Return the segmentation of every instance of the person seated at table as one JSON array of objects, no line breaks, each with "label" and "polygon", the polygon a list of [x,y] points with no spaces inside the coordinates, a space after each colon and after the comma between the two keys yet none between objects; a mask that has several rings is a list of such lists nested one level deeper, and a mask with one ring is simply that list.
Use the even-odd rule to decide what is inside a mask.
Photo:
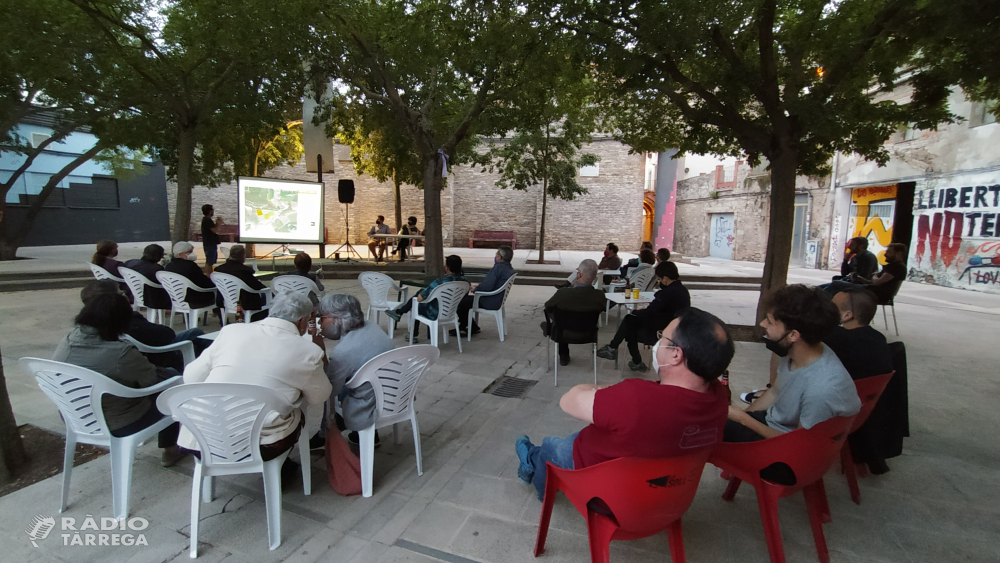
[{"label": "person seated at table", "polygon": [[[160,264],[165,252],[163,247],[158,244],[151,244],[144,247],[142,258],[126,261],[123,266],[133,270],[146,278],[151,282],[158,284],[156,273],[164,269]],[[166,290],[161,287],[153,287],[146,285],[143,289],[143,305],[149,308],[167,310],[172,309],[172,304]]]},{"label": "person seated at table", "polygon": [[[373,387],[368,382],[355,389],[347,389],[344,384],[351,379],[363,365],[376,356],[394,349],[393,342],[374,320],[365,321],[360,302],[354,296],[345,294],[330,294],[323,297],[317,309],[320,320],[319,328],[322,337],[339,342],[329,353],[329,362],[325,370],[332,387],[320,429],[310,440],[311,449],[323,448],[334,401],[339,399],[344,416],[336,415],[336,425],[340,430],[349,429],[348,441],[358,444],[358,431],[369,427],[376,419],[376,401]],[[378,445],[380,441],[376,430],[375,441]]]},{"label": "person seated at table", "polygon": [[[311,340],[303,338],[313,318],[313,306],[307,296],[296,292],[281,292],[274,298],[268,318],[254,323],[231,323],[222,328],[213,344],[184,370],[184,383],[241,383],[261,386],[276,391],[290,403],[295,403],[301,399],[308,405],[321,405],[329,398],[332,387],[324,371],[327,360],[321,336],[313,335]],[[273,415],[267,418],[261,432],[260,451],[264,462],[274,459],[297,443],[304,422],[300,408],[295,408],[285,415]],[[193,435],[183,428],[178,443],[183,447],[193,450],[200,449]],[[286,460],[281,471],[283,482],[292,480],[298,473],[296,463]]]},{"label": "person seated at table", "polygon": [[[500,289],[514,273],[511,263],[513,256],[513,251],[510,246],[502,245],[498,249],[494,259],[494,265],[479,284],[472,287],[472,293],[486,293]],[[464,335],[468,329],[468,314],[472,307],[474,300],[474,295],[467,295],[461,301],[458,308],[458,314],[460,326],[459,333],[452,329],[449,333],[454,336]],[[499,309],[503,302],[503,294],[498,294],[480,298],[479,306],[481,309],[494,310]],[[470,333],[474,335],[480,333],[480,328],[473,319]]]},{"label": "person seated at table", "polygon": [[669,261],[671,254],[669,249],[665,248],[661,248],[656,251],[656,263],[659,264],[659,263]]},{"label": "person seated at table", "polygon": [[[444,283],[456,281],[468,281],[464,276],[461,257],[457,255],[449,255],[445,260],[445,275],[434,280],[426,287],[416,294],[416,298],[419,304],[418,312],[422,316],[431,320],[437,320],[439,307],[436,299],[428,303],[423,303],[434,289]],[[410,311],[412,306],[412,300],[408,300],[395,309],[386,311],[387,315],[394,321],[398,322],[402,315]],[[413,334],[413,343],[417,343],[417,334]],[[415,324],[416,329],[419,330],[419,324]]]},{"label": "person seated at table", "polygon": [[841,276],[834,276],[833,281],[841,280],[850,281],[853,276],[857,275],[867,279],[872,277],[876,272],[879,264],[878,259],[873,253],[868,250],[869,243],[867,238],[859,236],[851,239],[848,244],[848,257],[842,262],[841,269]]},{"label": "person seated at table", "polygon": [[[397,247],[393,252],[394,255],[398,251],[400,256],[399,261],[405,261],[406,259],[407,253],[412,245],[415,246],[416,240],[405,238],[400,238]],[[420,235],[421,233],[417,226],[417,219],[414,215],[407,218],[407,223],[402,227],[400,235]],[[411,240],[414,244],[411,245]]]},{"label": "person seated at table", "polygon": [[[628,260],[628,262],[621,266],[620,272],[623,277],[627,276],[629,268],[634,268],[640,265],[640,258],[633,258]],[[647,249],[653,251],[653,246],[652,242],[648,241],[643,241],[640,246],[639,253],[641,254],[642,250]]]},{"label": "person seated at table", "polygon": [[882,267],[881,271],[869,279],[858,274],[853,275],[847,280],[834,281],[820,286],[831,296],[843,290],[858,287],[866,288],[875,294],[879,304],[888,303],[893,297],[906,277],[907,273],[904,261],[907,253],[907,245],[900,243],[891,243],[886,249],[885,253],[886,265]]},{"label": "person seated at table", "polygon": [[[626,277],[630,285],[637,274],[645,270],[653,268],[656,262],[656,256],[651,249],[645,249],[639,252],[639,257],[640,263],[631,270]],[[637,288],[644,291],[646,288]]]},{"label": "person seated at table", "polygon": [[[325,291],[325,288],[316,275],[311,272],[312,264],[312,260],[310,255],[304,252],[300,252],[295,255],[294,260],[295,271],[283,275],[295,275],[305,277],[309,279],[316,284],[318,290],[321,292]],[[315,306],[319,304],[319,296],[311,290],[308,296]]]},{"label": "person seated at table", "polygon": [[[244,245],[233,245],[230,249],[226,262],[215,268],[215,272],[232,275],[238,278],[252,290],[261,290],[267,288],[255,275],[255,270],[245,264],[246,254]],[[262,294],[247,292],[241,289],[239,299],[243,310],[253,310],[258,311],[251,316],[251,321],[257,321],[268,316],[267,310],[260,310],[266,302],[266,297]],[[216,301],[218,307],[224,307],[224,300],[220,291]]]},{"label": "person seated at table", "polygon": [[[617,270],[621,268],[622,262],[621,258],[618,256],[619,248],[615,243],[611,242],[605,248],[603,257],[598,266],[598,270]],[[605,285],[609,285],[614,277],[610,275],[606,275],[601,282]]]},{"label": "person seated at table", "polygon": [[[198,287],[209,289],[215,289],[215,285],[194,261],[197,257],[193,254],[194,248],[190,242],[180,241],[173,245],[173,257],[163,270],[184,276]],[[216,303],[216,295],[211,292],[202,292],[189,289],[186,294],[185,300],[192,309],[207,307]],[[216,307],[214,311],[221,321],[220,309]]]},{"label": "person seated at table", "polygon": [[[725,426],[724,442],[751,442],[775,437],[799,428],[810,428],[831,418],[858,414],[861,404],[854,382],[833,350],[823,343],[840,321],[838,309],[822,290],[797,284],[784,286],[775,292],[770,301],[766,316],[759,325],[765,329],[765,346],[779,357],[775,382],[744,411],[734,406],[729,406],[729,420]],[[794,476],[786,465],[779,464],[762,472],[762,477],[780,484],[794,483]]]},{"label": "person seated at table", "polygon": [[[120,336],[127,333],[132,315],[132,309],[126,298],[116,288],[112,291],[99,293],[90,298],[75,319],[75,327],[58,345],[53,355],[53,360],[79,366],[99,373],[129,388],[141,389],[153,386],[178,374],[177,370],[155,366],[131,344],[120,340]],[[132,435],[160,421],[165,416],[156,409],[156,395],[137,398],[126,398],[106,395],[101,398],[101,407],[111,434],[117,438]],[[158,446],[163,449],[161,463],[165,468],[173,465],[185,455],[177,446],[179,423],[175,423],[160,432],[158,436]],[[107,280],[115,287],[114,281]]]},{"label": "person seated at table", "polygon": [[[551,324],[554,320],[554,311],[557,309],[570,312],[586,312],[605,311],[606,299],[604,292],[593,287],[598,271],[598,265],[594,260],[584,259],[575,271],[574,283],[572,287],[558,289],[555,293],[544,305],[544,312],[546,319],[540,325],[544,336],[548,337],[550,332]],[[565,366],[570,363],[569,348],[567,343],[560,342],[558,348],[560,365]]]},{"label": "person seated at table", "polygon": [[652,343],[655,339],[656,332],[665,328],[680,311],[691,306],[690,294],[680,281],[677,266],[671,262],[663,262],[656,266],[655,273],[660,282],[661,289],[654,294],[653,300],[646,308],[634,311],[624,317],[615,335],[610,342],[597,351],[597,356],[608,360],[617,360],[619,347],[622,341],[626,342],[631,358],[627,366],[634,371],[645,372],[648,368],[643,362],[638,346],[639,342]]},{"label": "person seated at table", "polygon": [[369,239],[368,247],[373,258],[378,262],[383,259],[387,243],[387,239],[373,237],[377,234],[391,234],[390,228],[384,224],[384,216],[379,215],[376,220],[376,224],[372,226],[368,233]]},{"label": "person seated at table", "polygon": [[610,386],[585,384],[575,386],[561,398],[559,405],[564,412],[587,423],[585,428],[566,437],[545,437],[540,446],[533,445],[527,435],[519,437],[515,443],[515,451],[519,461],[518,476],[522,482],[534,484],[540,501],[545,491],[546,461],[564,469],[581,469],[618,458],[663,458],[683,455],[713,446],[721,440],[726,419],[727,393],[717,379],[727,368],[735,353],[735,347],[726,325],[716,317],[700,309],[688,308],[667,326],[653,350],[653,364],[657,374],[656,380],[628,379]]},{"label": "person seated at table", "polygon": [[[130,321],[125,333],[140,343],[152,347],[159,347],[189,340],[194,346],[195,355],[199,354],[212,343],[207,340],[198,338],[205,333],[199,328],[195,328],[176,333],[168,326],[152,323],[147,320],[144,315],[136,311],[131,311]],[[112,280],[96,280],[89,283],[82,289],[80,294],[81,300],[86,307],[96,296],[121,294],[118,284]],[[184,368],[183,355],[178,351],[159,353],[148,353],[144,355],[150,362],[159,367],[167,367],[175,369],[179,374]]]}]

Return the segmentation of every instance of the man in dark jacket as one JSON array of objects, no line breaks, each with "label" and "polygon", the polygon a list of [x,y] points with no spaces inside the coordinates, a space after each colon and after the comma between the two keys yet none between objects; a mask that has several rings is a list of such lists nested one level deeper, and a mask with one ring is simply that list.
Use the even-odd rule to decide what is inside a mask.
[{"label": "man in dark jacket", "polygon": [[870,278],[876,273],[879,264],[878,259],[873,253],[868,250],[869,243],[867,237],[853,237],[848,245],[849,256],[843,263],[841,269],[841,276],[832,278],[836,280],[852,281],[852,276],[859,276],[863,278]]},{"label": "man in dark jacket", "polygon": [[[572,312],[581,312],[605,311],[606,298],[603,292],[593,287],[593,283],[597,276],[598,266],[594,260],[586,259],[581,262],[576,271],[576,276],[572,287],[560,288],[545,304],[544,309],[547,320],[540,324],[544,335],[548,337],[553,313],[556,309]],[[566,366],[570,362],[568,343],[559,343],[559,357],[560,365]]]},{"label": "man in dark jacket", "polygon": [[[495,264],[486,275],[482,282],[472,288],[472,293],[486,293],[494,291],[503,286],[514,273],[511,263],[513,256],[512,247],[504,245],[499,247],[495,257]],[[474,296],[470,294],[464,297],[460,303],[458,309],[460,332],[464,333],[468,328],[468,314],[474,302]],[[503,302],[503,293],[480,298],[479,306],[481,309],[498,310]],[[481,330],[473,319],[471,330],[473,335],[478,334]],[[455,335],[454,329],[450,334]]]},{"label": "man in dark jacket", "polygon": [[[215,268],[215,272],[227,274],[235,276],[252,289],[257,290],[265,289],[267,287],[254,276],[255,272],[252,267],[245,265],[245,249],[243,245],[233,245],[230,250],[228,258],[225,263]],[[267,317],[267,311],[259,311],[264,306],[265,298],[262,294],[251,293],[241,290],[239,299],[244,310],[259,310],[253,316],[251,320],[256,321]],[[219,307],[225,306],[221,293],[216,302]]]},{"label": "man in dark jacket", "polygon": [[597,351],[597,356],[606,359],[617,360],[618,348],[622,341],[626,341],[631,358],[628,364],[630,370],[644,372],[648,369],[642,360],[638,346],[639,342],[653,344],[656,340],[656,332],[666,327],[680,311],[691,306],[690,295],[687,289],[681,284],[677,267],[673,262],[662,262],[655,267],[655,275],[660,280],[661,288],[654,296],[654,300],[644,309],[632,312],[624,318],[611,342]]},{"label": "man in dark jacket", "polygon": [[[162,259],[165,252],[163,247],[157,244],[150,244],[144,248],[142,258],[126,261],[124,267],[131,269],[143,276],[153,283],[158,283],[156,273],[164,269],[159,263]],[[145,286],[143,290],[143,305],[152,309],[171,309],[172,305],[169,296],[164,289]]]},{"label": "man in dark jacket", "polygon": [[[186,241],[181,241],[174,244],[173,249],[173,258],[163,270],[184,276],[197,286],[203,288],[215,289],[214,284],[197,265],[192,259],[194,248],[192,244]],[[213,304],[216,300],[215,292],[201,292],[188,289],[185,300],[192,308],[202,308]]]}]

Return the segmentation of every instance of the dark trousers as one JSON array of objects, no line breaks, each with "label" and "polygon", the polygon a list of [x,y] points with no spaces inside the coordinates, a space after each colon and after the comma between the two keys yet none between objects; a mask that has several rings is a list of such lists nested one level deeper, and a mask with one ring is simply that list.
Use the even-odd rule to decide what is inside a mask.
[{"label": "dark trousers", "polygon": [[[724,430],[723,442],[745,443],[765,440],[762,436],[755,431],[733,420],[727,420]],[[779,462],[762,469],[759,474],[761,478],[778,484],[791,486],[796,483],[795,474],[787,464]],[[766,411],[748,411],[749,415],[759,422],[766,425]]]},{"label": "dark trousers", "polygon": [[[132,435],[153,425],[161,420],[165,416],[156,409],[155,401],[158,395],[152,397],[154,402],[142,417],[136,421],[121,428],[115,430],[111,430],[111,434],[116,437],[123,437]],[[163,448],[176,446],[180,428],[180,424],[177,421],[158,433],[158,447]]]},{"label": "dark trousers", "polygon": [[400,261],[406,261],[407,253],[409,249],[409,245],[405,243],[405,245],[401,243],[397,248],[400,257]]},{"label": "dark trousers", "polygon": [[[463,331],[468,328],[468,316],[469,312],[472,308],[474,297],[471,295],[467,295],[460,301],[457,312],[460,327]],[[473,319],[472,326],[474,327],[478,327],[477,323]]]},{"label": "dark trousers", "polygon": [[638,346],[638,335],[641,324],[641,320],[630,314],[624,318],[615,335],[608,346],[616,350],[624,340],[627,344],[628,350],[631,356],[633,363],[638,364],[642,362],[642,358]]},{"label": "dark trousers", "polygon": [[[412,308],[412,300],[408,300],[395,309],[395,311],[402,315],[409,312]],[[418,303],[418,311],[422,316],[426,316],[426,305],[422,303]],[[419,336],[419,331],[420,323],[415,323],[416,325],[414,336]],[[430,329],[428,325],[427,332],[427,337],[430,338]]]}]

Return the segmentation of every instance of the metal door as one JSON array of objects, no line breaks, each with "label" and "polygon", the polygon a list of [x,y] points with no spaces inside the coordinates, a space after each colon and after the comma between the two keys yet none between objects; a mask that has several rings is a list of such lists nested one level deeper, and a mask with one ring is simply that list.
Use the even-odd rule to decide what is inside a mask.
[{"label": "metal door", "polygon": [[805,248],[808,231],[808,220],[809,200],[808,195],[800,194],[795,196],[794,213],[794,218],[790,264],[800,266],[804,264],[805,256]]},{"label": "metal door", "polygon": [[710,241],[710,247],[709,252],[710,256],[725,259],[732,259],[735,240],[734,233],[734,214],[730,213],[723,213],[719,214],[711,214]]}]

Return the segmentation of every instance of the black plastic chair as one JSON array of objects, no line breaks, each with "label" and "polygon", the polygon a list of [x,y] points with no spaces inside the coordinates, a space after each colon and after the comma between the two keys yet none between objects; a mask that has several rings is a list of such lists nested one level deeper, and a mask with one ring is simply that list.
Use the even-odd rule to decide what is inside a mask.
[{"label": "black plastic chair", "polygon": [[[556,361],[551,362],[555,372],[554,386],[558,386],[558,344],[562,343],[569,344],[592,344],[593,352],[595,385],[597,381],[597,359],[596,355],[599,329],[598,324],[602,310],[583,312],[574,312],[554,309],[551,316],[546,312],[546,318],[549,328],[549,339],[553,342],[553,346],[556,350]],[[547,347],[547,358],[552,359]]]}]

